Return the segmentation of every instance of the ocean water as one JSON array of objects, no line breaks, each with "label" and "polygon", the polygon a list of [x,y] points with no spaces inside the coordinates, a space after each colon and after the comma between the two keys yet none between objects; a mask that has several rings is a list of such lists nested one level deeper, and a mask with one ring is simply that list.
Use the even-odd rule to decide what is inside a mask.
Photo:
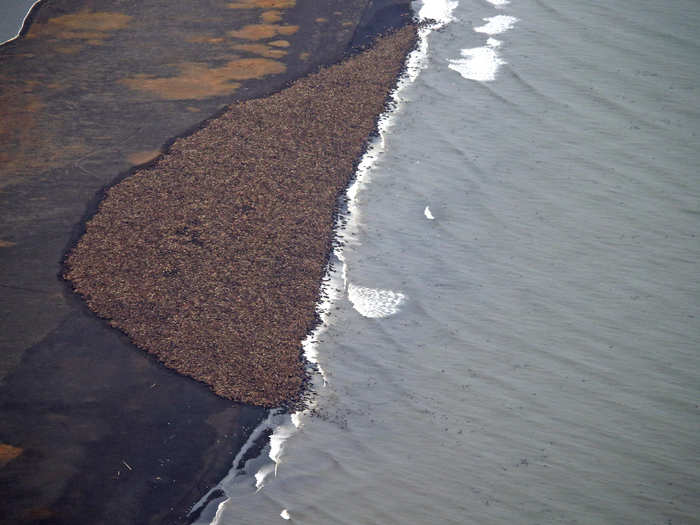
[{"label": "ocean water", "polygon": [[310,413],[271,417],[272,440],[261,456],[235,467],[221,485],[226,494],[203,512],[200,522],[224,525],[289,521],[310,524],[475,523],[700,524],[700,198],[699,155],[700,5],[695,0],[580,2],[568,0],[428,0],[415,3],[416,11],[440,21],[425,37],[382,135],[364,161],[342,234],[346,246],[337,252],[327,288],[335,295],[324,307],[327,322],[305,347],[318,366],[315,404]]},{"label": "ocean water", "polygon": [[[361,167],[341,233],[345,245],[334,254],[320,330],[304,343],[308,359],[316,365],[314,404],[306,414],[273,414],[254,437],[273,433],[261,456],[243,462],[243,450],[219,488],[226,494],[205,507],[197,523],[226,525],[281,522],[359,524],[426,523],[453,524],[700,524],[700,198],[698,135],[700,131],[700,4],[694,0],[579,2],[568,0],[427,0],[414,3],[416,12],[437,22],[424,33],[391,113]],[[1,29],[10,39],[17,29]]]},{"label": "ocean water", "polygon": [[25,18],[37,0],[0,0],[0,45],[16,38],[22,28]]}]

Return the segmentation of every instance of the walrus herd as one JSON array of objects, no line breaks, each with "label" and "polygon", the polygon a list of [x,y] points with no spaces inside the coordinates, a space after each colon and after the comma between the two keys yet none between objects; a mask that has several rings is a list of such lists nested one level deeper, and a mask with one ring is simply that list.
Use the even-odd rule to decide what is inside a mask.
[{"label": "walrus herd", "polygon": [[268,407],[300,402],[306,377],[301,342],[315,324],[321,282],[333,241],[333,231],[339,199],[350,181],[409,52],[416,43],[416,26],[408,25],[376,40],[372,47],[299,80],[272,96],[235,103],[197,132],[174,142],[167,153],[107,190],[96,214],[87,223],[85,232],[66,258],[64,275],[95,313],[129,336],[138,347],[154,355],[168,367],[207,384],[221,397]]}]

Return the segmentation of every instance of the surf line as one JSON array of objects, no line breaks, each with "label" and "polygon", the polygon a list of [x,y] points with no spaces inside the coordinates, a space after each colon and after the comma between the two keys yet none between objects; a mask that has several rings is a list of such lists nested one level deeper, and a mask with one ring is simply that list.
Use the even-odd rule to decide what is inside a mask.
[{"label": "surf line", "polygon": [[[495,81],[497,70],[507,62],[502,59],[498,50],[502,42],[492,37],[505,32],[512,28],[519,21],[516,17],[505,15],[497,15],[492,17],[483,18],[484,25],[472,29],[476,32],[489,35],[485,46],[473,48],[465,48],[460,51],[461,58],[453,59],[448,59],[449,68],[457,72],[465,79],[483,82]],[[503,8],[508,2],[501,0],[488,0],[497,8]]]},{"label": "surf line", "polygon": [[[372,168],[386,147],[386,137],[392,128],[396,115],[406,101],[401,94],[404,89],[415,81],[419,74],[428,64],[429,45],[427,36],[454,20],[453,12],[459,4],[457,0],[423,0],[416,17],[419,24],[417,45],[406,59],[404,69],[389,97],[388,109],[378,117],[377,134],[370,142],[358,165],[354,179],[346,191],[346,205],[335,221],[336,241],[325,272],[321,289],[321,300],[317,306],[320,321],[314,330],[302,342],[303,355],[312,369],[311,388],[316,391],[327,386],[328,378],[319,360],[319,349],[320,339],[330,326],[330,313],[332,308],[350,288],[347,267],[343,252],[344,243],[351,244],[360,224],[360,211],[357,197],[360,190],[369,184]],[[219,503],[211,525],[219,525],[226,505],[230,498],[226,491],[226,483],[245,472],[245,465],[239,465],[242,459],[264,432],[272,431],[267,449],[269,461],[259,468],[254,476],[256,493],[262,490],[268,477],[272,474],[276,477],[283,456],[286,442],[302,428],[306,419],[310,417],[317,405],[316,399],[311,397],[305,409],[289,414],[277,409],[272,410],[267,418],[253,432],[234,460],[231,470],[224,479],[200,499],[190,511],[190,516],[205,505],[213,492],[222,491],[227,497]],[[290,512],[283,508],[280,516],[289,520]]]}]

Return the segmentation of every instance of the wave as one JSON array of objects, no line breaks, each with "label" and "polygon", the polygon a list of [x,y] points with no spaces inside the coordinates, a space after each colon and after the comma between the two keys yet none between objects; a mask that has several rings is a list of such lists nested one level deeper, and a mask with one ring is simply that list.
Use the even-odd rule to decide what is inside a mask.
[{"label": "wave", "polygon": [[[457,72],[465,79],[481,82],[489,82],[495,80],[497,71],[506,61],[502,59],[498,50],[502,43],[491,35],[497,35],[508,31],[518,22],[518,18],[506,15],[495,15],[497,16],[483,18],[486,24],[473,28],[475,32],[489,35],[485,46],[461,49],[460,54],[461,58],[453,59],[448,59],[448,67]],[[497,0],[490,1],[495,7],[502,7],[509,3]]]}]

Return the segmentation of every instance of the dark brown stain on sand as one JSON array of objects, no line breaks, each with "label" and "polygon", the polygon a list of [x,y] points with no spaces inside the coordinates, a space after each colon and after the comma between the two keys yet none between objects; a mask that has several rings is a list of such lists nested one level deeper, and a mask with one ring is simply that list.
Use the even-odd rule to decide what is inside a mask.
[{"label": "dark brown stain on sand", "polygon": [[158,77],[146,74],[138,74],[120,81],[131,89],[143,91],[163,99],[172,100],[195,99],[203,99],[219,95],[232,94],[240,85],[238,81],[262,78],[266,76],[281,73],[286,70],[286,66],[281,62],[265,58],[245,58],[230,61],[220,67],[211,67],[208,63],[190,62],[181,63],[176,65],[178,73],[172,76]]},{"label": "dark brown stain on sand", "polygon": [[294,7],[296,4],[296,0],[238,0],[238,1],[227,4],[227,7],[234,9],[251,9],[255,8],[268,9],[286,9]]},{"label": "dark brown stain on sand", "polygon": [[[15,168],[15,164],[24,163],[24,156],[33,148],[31,139],[37,126],[38,114],[44,109],[45,105],[39,96],[32,93],[31,86],[13,85],[6,84],[0,96],[0,142],[0,163],[9,171]],[[21,158],[16,158],[15,150],[20,150]]]},{"label": "dark brown stain on sand", "polygon": [[0,468],[4,467],[8,463],[23,453],[23,448],[16,447],[8,444],[0,443]]},{"label": "dark brown stain on sand", "polygon": [[40,522],[51,519],[55,517],[55,513],[51,509],[45,508],[35,508],[29,510],[23,517],[24,520],[30,522]]},{"label": "dark brown stain on sand", "polygon": [[197,43],[201,43],[216,44],[224,42],[226,39],[222,37],[216,37],[208,35],[192,35],[185,38],[186,42]]},{"label": "dark brown stain on sand", "polygon": [[228,35],[238,39],[251,40],[260,40],[272,38],[282,35],[288,36],[297,32],[300,26],[294,25],[270,24],[249,24],[238,30],[233,30],[228,32]]},{"label": "dark brown stain on sand", "polygon": [[148,150],[135,152],[128,155],[127,158],[131,164],[136,165],[144,164],[151,161],[160,155],[161,151],[157,149],[152,150]]},{"label": "dark brown stain on sand", "polygon": [[15,177],[22,176],[62,164],[69,159],[79,157],[86,152],[86,148],[80,137],[65,134],[57,135],[51,115],[46,112],[47,105],[40,94],[37,81],[8,78],[0,75],[0,85],[4,86],[0,93],[0,167],[0,188],[13,181]]},{"label": "dark brown stain on sand", "polygon": [[[279,60],[288,54],[282,49],[290,46],[289,42],[278,37],[292,35],[299,30],[299,26],[281,24],[283,10],[294,6],[295,1],[265,0],[247,0],[226,5],[230,8],[241,9],[271,9],[260,14],[261,23],[245,25],[239,29],[230,30],[223,36],[207,34],[196,34],[186,37],[187,42],[207,44],[229,44],[229,49],[257,56],[253,58],[235,58],[220,66],[213,66],[207,63],[197,62],[184,62],[173,65],[179,71],[173,75],[165,76],[143,73],[119,80],[121,83],[134,90],[148,93],[162,99],[169,100],[203,99],[215,96],[232,94],[241,86],[240,81],[263,78],[270,75],[285,73],[286,65]],[[278,38],[269,42],[261,41]]]},{"label": "dark brown stain on sand", "polygon": [[261,19],[262,21],[269,24],[281,22],[282,20],[282,12],[278,10],[273,10],[269,11],[262,12]]},{"label": "dark brown stain on sand", "polygon": [[63,44],[61,45],[56,45],[53,50],[59,53],[71,55],[78,53],[85,47],[81,44]]},{"label": "dark brown stain on sand", "polygon": [[35,38],[39,36],[50,36],[65,39],[105,39],[113,32],[125,28],[131,21],[133,17],[129,15],[117,12],[91,12],[87,10],[54,17],[43,23],[34,24],[27,38]]},{"label": "dark brown stain on sand", "polygon": [[103,44],[105,39],[112,37],[114,33],[127,27],[132,20],[132,16],[118,12],[92,12],[88,10],[83,10],[79,12],[54,17],[45,22],[36,23],[31,26],[31,30],[25,37],[29,39],[42,38],[56,41],[55,50],[60,53],[67,54],[75,54],[81,50],[87,45],[98,46]]},{"label": "dark brown stain on sand", "polygon": [[103,40],[111,36],[113,32],[123,29],[128,26],[133,17],[129,15],[117,12],[92,12],[85,10],[80,12],[58,16],[50,19],[46,22],[34,24],[26,38],[49,37],[60,39],[95,40]]},{"label": "dark brown stain on sand", "polygon": [[281,49],[277,49],[273,47],[274,43],[270,41],[269,45],[260,43],[238,44],[233,45],[232,48],[235,50],[270,58],[282,58],[288,53]]}]

